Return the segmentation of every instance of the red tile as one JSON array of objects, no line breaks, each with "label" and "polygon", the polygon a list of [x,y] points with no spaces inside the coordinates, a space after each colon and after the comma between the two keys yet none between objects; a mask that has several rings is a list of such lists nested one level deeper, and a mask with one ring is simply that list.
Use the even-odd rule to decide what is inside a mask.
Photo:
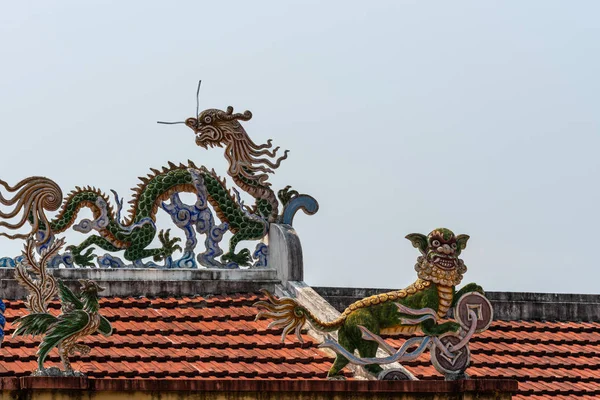
[{"label": "red tile", "polygon": [[[331,355],[316,348],[318,341],[303,333],[304,345],[291,335],[280,344],[280,330],[267,329],[268,321],[254,321],[257,310],[252,304],[265,296],[252,294],[235,294],[214,296],[154,299],[140,298],[101,298],[101,312],[111,321],[116,331],[110,338],[94,335],[84,340],[92,349],[88,357],[72,357],[73,364],[91,377],[154,378],[175,379],[189,377],[199,378],[272,379],[321,379],[325,377],[333,359]],[[495,321],[487,332],[476,334],[471,342],[472,366],[466,371],[474,378],[513,378],[519,381],[519,394],[514,398],[533,400],[546,397],[582,399],[600,396],[600,323],[568,323],[529,321]],[[21,301],[9,301],[7,305],[7,336],[0,351],[0,376],[27,376],[36,366],[36,353],[39,339],[19,337],[10,338],[12,320],[27,313]],[[428,354],[404,365],[421,379],[442,379],[441,375],[430,365]],[[405,336],[388,336],[388,342],[397,347],[403,343]],[[47,366],[60,364],[55,349],[47,360]],[[52,302],[51,313],[59,314],[59,303]]]}]

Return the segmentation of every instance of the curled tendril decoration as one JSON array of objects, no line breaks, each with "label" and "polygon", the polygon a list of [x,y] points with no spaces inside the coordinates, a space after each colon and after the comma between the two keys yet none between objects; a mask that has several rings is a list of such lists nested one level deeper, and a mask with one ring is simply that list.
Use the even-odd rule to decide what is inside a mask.
[{"label": "curled tendril decoration", "polygon": [[20,229],[29,221],[32,227],[30,233],[22,233],[8,234],[0,231],[0,236],[4,236],[12,239],[25,239],[35,233],[43,230],[47,233],[43,236],[47,238],[50,231],[50,224],[46,216],[46,211],[57,211],[61,205],[63,195],[59,186],[53,181],[44,177],[31,177],[23,180],[13,187],[9,185],[4,181],[0,179],[0,185],[11,195],[4,197],[0,190],[0,204],[11,208],[6,212],[0,211],[0,218],[5,219],[11,219],[18,215],[23,215],[19,221],[12,223],[4,221],[0,221],[0,227],[6,228],[12,230]]},{"label": "curled tendril decoration", "polygon": [[304,311],[300,308],[295,300],[288,298],[284,298],[278,299],[265,289],[260,291],[267,297],[268,301],[258,301],[253,305],[261,309],[256,316],[255,320],[259,320],[263,318],[271,318],[274,320],[268,325],[268,329],[275,328],[283,328],[281,339],[282,343],[288,334],[293,332],[300,342],[304,342],[301,334],[301,330],[307,319]]}]

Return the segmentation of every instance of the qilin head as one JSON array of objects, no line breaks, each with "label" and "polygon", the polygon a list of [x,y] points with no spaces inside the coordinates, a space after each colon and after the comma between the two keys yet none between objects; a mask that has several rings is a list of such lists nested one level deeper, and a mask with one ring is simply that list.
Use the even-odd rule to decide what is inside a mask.
[{"label": "qilin head", "polygon": [[459,256],[466,247],[469,235],[460,235],[456,236],[453,232],[445,228],[439,228],[434,230],[426,236],[422,234],[414,233],[406,236],[412,243],[414,247],[418,248],[422,255],[418,259],[414,269],[418,272],[419,278],[431,281],[437,284],[448,286],[454,286],[458,285],[467,269],[463,261]]},{"label": "qilin head", "polygon": [[215,109],[208,109],[203,111],[195,118],[186,119],[185,124],[194,131],[196,136],[195,140],[197,145],[206,149],[210,147],[225,147],[225,156],[230,165],[228,173],[234,177],[242,176],[248,179],[257,181],[265,185],[269,185],[266,181],[269,173],[273,172],[287,156],[287,149],[282,157],[275,159],[279,146],[270,151],[272,146],[270,138],[266,144],[258,145],[252,141],[240,123],[240,121],[247,121],[252,118],[252,114],[249,110],[242,113],[233,113],[233,107],[229,106],[226,111]]}]

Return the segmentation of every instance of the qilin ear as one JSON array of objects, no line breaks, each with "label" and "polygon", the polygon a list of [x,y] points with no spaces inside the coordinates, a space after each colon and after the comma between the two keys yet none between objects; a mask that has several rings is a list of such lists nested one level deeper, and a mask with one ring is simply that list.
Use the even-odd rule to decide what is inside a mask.
[{"label": "qilin ear", "polygon": [[469,235],[461,234],[456,237],[456,241],[459,252],[465,249],[468,241],[470,237]]},{"label": "qilin ear", "polygon": [[413,233],[406,236],[406,238],[411,241],[413,247],[418,248],[419,250],[422,254],[426,254],[426,250],[428,246],[427,238],[425,235],[417,233]]}]

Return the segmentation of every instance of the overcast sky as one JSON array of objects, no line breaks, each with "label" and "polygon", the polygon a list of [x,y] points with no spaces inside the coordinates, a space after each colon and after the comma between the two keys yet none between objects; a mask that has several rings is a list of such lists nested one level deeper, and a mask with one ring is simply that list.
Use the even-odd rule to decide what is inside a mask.
[{"label": "overcast sky", "polygon": [[[92,185],[130,197],[130,190],[150,168],[191,159],[225,175],[227,166],[221,149],[204,150],[195,146],[193,133],[184,126],[157,125],[156,120],[181,120],[194,115],[196,82],[202,78],[201,108],[252,110],[254,118],[243,125],[256,143],[269,139],[291,153],[271,179],[275,190],[288,184],[317,198],[321,207],[317,216],[296,216],[295,226],[303,244],[306,282],[313,285],[401,288],[415,279],[414,263],[418,253],[403,236],[412,232],[427,233],[440,225],[472,236],[462,257],[469,269],[464,281],[478,281],[487,290],[598,293],[600,234],[600,77],[600,2],[594,1],[343,1],[160,2],[146,1],[0,2],[0,177],[13,184],[30,175],[44,175],[59,182],[65,194],[77,185]],[[19,255],[22,244],[0,238],[0,255]],[[73,235],[68,238],[77,244],[82,237]]]}]

